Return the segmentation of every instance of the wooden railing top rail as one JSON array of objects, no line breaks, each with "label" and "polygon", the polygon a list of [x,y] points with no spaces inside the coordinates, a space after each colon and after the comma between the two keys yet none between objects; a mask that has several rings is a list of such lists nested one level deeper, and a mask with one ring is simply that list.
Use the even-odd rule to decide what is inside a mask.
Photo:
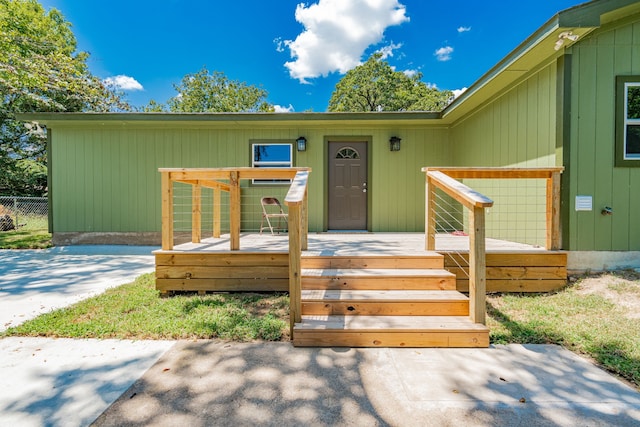
[{"label": "wooden railing top rail", "polygon": [[292,182],[289,190],[285,198],[285,204],[288,206],[294,205],[298,205],[303,203],[305,199],[305,194],[307,189],[309,173],[309,169],[297,172]]},{"label": "wooden railing top rail", "polygon": [[298,171],[310,171],[310,168],[261,168],[239,167],[237,168],[160,168],[159,172],[169,173],[171,180],[176,181],[210,180],[221,179],[230,180],[232,174],[237,174],[235,179],[293,179]]},{"label": "wooden railing top rail", "polygon": [[430,180],[446,193],[465,206],[470,209],[479,208],[484,208],[493,206],[493,201],[487,197],[440,171],[427,171],[427,177]]},{"label": "wooden railing top rail", "polygon": [[554,173],[561,173],[565,167],[518,168],[487,167],[423,167],[422,172],[439,171],[443,172],[450,177],[459,179],[468,178],[541,178],[545,179],[552,178]]}]

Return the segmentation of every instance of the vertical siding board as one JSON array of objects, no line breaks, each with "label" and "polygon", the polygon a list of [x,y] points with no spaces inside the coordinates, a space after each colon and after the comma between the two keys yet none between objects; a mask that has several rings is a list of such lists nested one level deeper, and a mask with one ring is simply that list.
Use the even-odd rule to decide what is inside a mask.
[{"label": "vertical siding board", "polygon": [[603,206],[612,204],[610,200],[613,185],[611,167],[614,161],[613,138],[613,127],[615,106],[612,96],[614,57],[614,52],[612,48],[614,46],[613,33],[609,37],[600,37],[595,48],[597,61],[594,65],[596,70],[596,78],[594,86],[595,92],[593,102],[595,109],[593,120],[595,128],[595,162],[592,175],[595,179],[593,183],[594,225],[593,233],[595,242],[600,242],[601,248],[605,250],[612,250],[612,223],[611,218],[598,215]]},{"label": "vertical siding board", "polygon": [[528,90],[528,82],[519,86],[517,101],[517,129],[515,129],[516,137],[514,143],[516,150],[516,156],[514,164],[520,166],[525,166],[527,162],[527,155],[526,157],[528,140],[527,135],[527,124],[531,119],[530,112],[528,108],[528,99],[529,95]]},{"label": "vertical siding board", "polygon": [[[579,103],[581,98],[578,90],[581,80],[579,71],[581,62],[582,43],[572,47],[572,57],[571,61],[572,65],[569,90],[571,98],[570,103],[572,110],[570,116],[570,141],[563,141],[563,144],[570,144],[569,158],[563,158],[564,162],[571,165],[568,172],[569,177],[565,181],[569,183],[569,191],[568,221],[562,226],[570,229],[566,234],[569,239],[563,242],[563,248],[569,250],[574,250],[577,246],[577,213],[575,210],[575,197],[577,193],[578,180],[577,147],[580,131],[578,118],[579,112]],[[582,42],[586,43],[586,40]]]},{"label": "vertical siding board", "polygon": [[[594,187],[595,147],[595,120],[596,108],[595,104],[596,70],[597,56],[595,46],[590,45],[580,50],[581,62],[579,72],[581,77],[578,88],[580,96],[578,122],[579,130],[576,150],[577,154],[578,176],[577,174],[578,195],[593,196]],[[578,212],[576,232],[577,238],[576,250],[588,250],[594,246],[595,211],[588,212]]]},{"label": "vertical siding board", "polygon": [[[633,193],[629,184],[630,168],[613,167],[611,170],[612,184],[609,195],[610,201],[607,205],[613,207],[614,211],[622,215],[616,216],[609,216],[602,218],[610,223],[611,235],[611,250],[627,250],[631,246],[629,232],[637,220],[629,216],[631,209],[631,200]],[[633,27],[629,25],[611,32],[615,37],[615,45],[612,53],[616,56],[612,59],[613,68],[608,78],[611,88],[615,87],[614,84],[616,75],[629,74],[640,71],[633,69],[633,49],[632,45],[633,37]],[[610,88],[610,95],[608,99],[610,118],[609,126],[605,128],[609,135],[610,166],[614,164],[615,142],[615,92]]]},{"label": "vertical siding board", "polygon": [[524,166],[538,166],[538,141],[539,129],[545,129],[540,126],[540,117],[544,117],[544,114],[540,114],[538,100],[538,93],[541,79],[535,76],[527,82],[527,110],[526,133],[526,142],[525,153],[523,157]]}]

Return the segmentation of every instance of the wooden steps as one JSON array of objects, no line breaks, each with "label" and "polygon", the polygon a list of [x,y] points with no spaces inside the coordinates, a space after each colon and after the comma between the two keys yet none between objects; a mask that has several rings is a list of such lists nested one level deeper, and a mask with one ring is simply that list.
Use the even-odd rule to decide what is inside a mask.
[{"label": "wooden steps", "polygon": [[419,316],[440,315],[462,316],[469,314],[469,302],[467,297],[456,291],[374,290],[358,290],[354,291],[332,290],[302,290],[302,313],[313,315],[352,315]]},{"label": "wooden steps", "polygon": [[309,256],[302,259],[302,322],[295,324],[293,342],[295,346],[401,347],[487,347],[489,343],[488,327],[470,322],[468,297],[456,291],[456,280],[455,275],[443,269],[444,261],[442,254],[429,253],[425,255],[400,257],[379,255],[346,257]]},{"label": "wooden steps", "polygon": [[389,289],[389,284],[393,283],[394,289],[423,289],[456,290],[456,276],[443,269],[403,269],[359,268],[355,269],[343,268],[328,268],[326,269],[303,269],[302,273],[304,281],[303,287],[310,289]]},{"label": "wooden steps", "polygon": [[296,325],[294,345],[298,346],[375,347],[489,347],[488,329],[483,325],[471,323],[468,316],[303,316],[302,322]]}]

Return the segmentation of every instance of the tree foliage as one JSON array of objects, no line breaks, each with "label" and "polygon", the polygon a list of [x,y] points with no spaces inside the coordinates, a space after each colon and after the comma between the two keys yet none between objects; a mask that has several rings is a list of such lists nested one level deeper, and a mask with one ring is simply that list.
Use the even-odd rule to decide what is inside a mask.
[{"label": "tree foliage", "polygon": [[227,78],[224,73],[217,71],[211,73],[204,67],[196,73],[185,75],[179,84],[173,84],[178,95],[168,100],[167,106],[160,104],[153,100],[142,110],[146,112],[156,112],[168,110],[172,112],[273,112],[275,107],[266,101],[268,93],[265,89]]},{"label": "tree foliage", "polygon": [[400,111],[440,111],[453,99],[453,93],[449,91],[443,91],[427,86],[423,81],[421,72],[410,75],[394,70],[387,61],[382,59],[382,54],[376,52],[365,63],[347,72],[343,78],[338,82],[330,100],[328,110],[334,112]]},{"label": "tree foliage", "polygon": [[89,72],[86,62],[88,54],[76,51],[76,40],[69,24],[58,10],[52,9],[47,13],[36,0],[0,0],[0,171],[0,191],[18,194],[41,194],[46,188],[46,139],[44,131],[36,126],[27,127],[15,119],[15,113],[32,112],[63,112],[127,110],[128,106],[116,91],[105,86],[101,80]]}]

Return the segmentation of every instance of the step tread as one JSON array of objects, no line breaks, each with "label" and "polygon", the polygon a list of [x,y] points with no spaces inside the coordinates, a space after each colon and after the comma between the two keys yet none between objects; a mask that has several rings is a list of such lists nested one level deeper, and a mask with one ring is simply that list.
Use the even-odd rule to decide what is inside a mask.
[{"label": "step tread", "polygon": [[306,277],[364,277],[368,278],[389,277],[423,277],[427,278],[442,277],[455,277],[455,274],[443,269],[343,269],[302,269],[301,273],[303,278]]},{"label": "step tread", "polygon": [[384,331],[391,332],[445,332],[449,331],[460,332],[475,332],[490,331],[487,326],[471,322],[468,316],[354,316],[332,315],[302,315],[302,322],[295,324],[294,330],[299,331],[345,331],[378,332]]},{"label": "step tread", "polygon": [[366,250],[358,250],[358,255],[326,255],[310,253],[303,253],[301,258],[308,259],[319,258],[324,259],[328,258],[333,259],[381,259],[393,257],[394,258],[418,259],[431,258],[443,258],[444,255],[435,251],[426,251],[422,253],[410,255],[408,254],[403,254],[391,255],[374,251],[366,252]]},{"label": "step tread", "polygon": [[301,290],[301,296],[302,302],[313,301],[337,301],[396,302],[450,301],[467,301],[468,297],[457,291],[451,290],[330,290],[323,289],[321,290]]}]

